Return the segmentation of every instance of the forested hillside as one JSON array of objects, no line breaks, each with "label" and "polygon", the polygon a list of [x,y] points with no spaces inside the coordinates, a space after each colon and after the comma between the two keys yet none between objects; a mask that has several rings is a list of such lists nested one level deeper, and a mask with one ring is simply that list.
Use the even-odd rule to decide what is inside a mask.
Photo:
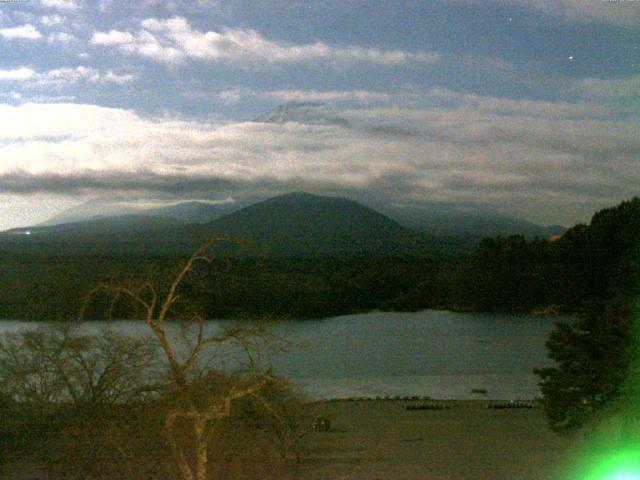
[{"label": "forested hillside", "polygon": [[601,301],[614,295],[620,290],[625,290],[636,283],[640,243],[640,198],[635,198],[617,206],[600,211],[594,215],[589,225],[576,225],[556,241],[540,240],[527,241],[523,236],[501,237],[484,240],[477,251],[461,265],[462,271],[459,277],[473,309],[486,311],[507,310],[528,310],[539,307],[554,306],[562,310],[575,311],[587,302]]},{"label": "forested hillside", "polygon": [[[227,229],[246,238],[251,246],[251,226],[263,220],[257,245],[295,245],[296,256],[270,254],[268,249],[241,249],[222,246],[212,264],[201,268],[191,281],[191,299],[204,316],[219,317],[277,315],[295,318],[328,316],[372,309],[411,310],[430,308],[484,311],[524,312],[575,312],[587,303],[610,297],[612,293],[635,283],[640,233],[640,199],[636,198],[618,206],[597,212],[589,225],[577,225],[555,241],[514,236],[484,239],[474,253],[468,255],[456,254],[444,247],[417,240],[408,230],[374,212],[349,205],[352,215],[338,222],[335,215],[344,205],[322,212],[327,206],[299,207],[299,213],[279,214],[289,221],[270,228],[269,209],[241,211],[215,222],[215,231]],[[0,280],[5,287],[0,292],[0,317],[34,319],[75,318],[86,292],[99,283],[141,282],[149,277],[158,283],[171,275],[185,254],[124,253],[120,254],[41,254],[0,252]],[[357,222],[353,230],[340,230],[336,225],[344,229],[349,222]],[[309,246],[310,255],[304,255],[303,245]],[[303,228],[306,221],[314,224],[307,230]]]}]

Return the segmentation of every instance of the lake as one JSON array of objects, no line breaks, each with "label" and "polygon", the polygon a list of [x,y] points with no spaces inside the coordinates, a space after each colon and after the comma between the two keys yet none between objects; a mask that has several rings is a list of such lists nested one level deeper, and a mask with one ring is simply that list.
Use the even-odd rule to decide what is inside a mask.
[{"label": "lake", "polygon": [[[271,354],[275,372],[298,383],[311,398],[327,398],[405,396],[429,396],[440,399],[530,399],[539,395],[538,380],[531,369],[551,364],[546,355],[545,343],[558,317],[516,316],[426,310],[412,313],[387,313],[375,312],[335,317],[320,320],[282,321],[272,327],[275,333],[285,336],[293,346],[287,352]],[[130,332],[146,332],[144,323],[135,321],[112,322],[117,328]],[[38,324],[12,321],[0,321],[0,333],[31,327]],[[207,330],[216,331],[229,322],[207,321]],[[94,322],[84,328],[100,329],[103,324]],[[478,389],[486,390],[487,394],[471,392]]]}]

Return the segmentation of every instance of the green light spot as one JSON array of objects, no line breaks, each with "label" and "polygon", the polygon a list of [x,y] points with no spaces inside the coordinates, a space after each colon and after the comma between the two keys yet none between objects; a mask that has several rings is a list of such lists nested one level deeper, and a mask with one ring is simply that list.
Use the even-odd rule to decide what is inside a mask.
[{"label": "green light spot", "polygon": [[640,480],[640,448],[633,448],[622,451],[618,451],[604,456],[586,469],[587,474],[578,480]]},{"label": "green light spot", "polygon": [[637,472],[618,472],[609,477],[610,480],[640,480],[640,472],[636,471]]}]

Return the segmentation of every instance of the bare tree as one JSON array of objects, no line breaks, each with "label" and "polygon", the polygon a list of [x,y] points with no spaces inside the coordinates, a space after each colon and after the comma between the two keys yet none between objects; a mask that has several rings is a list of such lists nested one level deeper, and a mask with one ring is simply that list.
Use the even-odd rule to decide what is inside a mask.
[{"label": "bare tree", "polygon": [[[112,478],[142,478],[138,475],[125,473],[133,452],[140,458],[140,453],[152,450],[148,441],[143,449],[135,435],[128,435],[126,443],[122,441],[120,433],[126,431],[128,422],[147,427],[151,424],[134,405],[147,402],[150,398],[149,392],[158,389],[157,349],[149,337],[125,335],[107,327],[96,334],[86,331],[77,323],[69,324],[55,323],[6,335],[0,342],[0,396],[6,399],[8,408],[1,412],[0,437],[5,440],[0,448],[7,463],[27,468],[43,469],[48,478],[95,478],[102,471],[108,471]],[[147,460],[145,467],[153,464]]]},{"label": "bare tree", "polygon": [[[270,338],[261,325],[234,325],[215,335],[205,333],[205,321],[199,314],[193,314],[181,319],[183,323],[193,327],[192,341],[186,353],[180,351],[166,326],[173,308],[181,298],[178,291],[186,276],[200,263],[211,263],[210,249],[223,238],[212,238],[201,246],[186,262],[169,285],[166,292],[160,293],[152,282],[145,282],[137,287],[104,285],[92,290],[81,316],[85,316],[92,297],[99,294],[107,294],[110,298],[110,312],[114,311],[123,302],[135,306],[149,330],[157,341],[168,367],[169,381],[168,396],[171,400],[164,419],[166,438],[182,480],[204,480],[208,478],[211,444],[216,429],[222,420],[229,418],[232,414],[232,407],[240,400],[250,398],[262,405],[267,412],[274,413],[263,393],[268,386],[278,382],[269,369],[261,369],[253,356],[254,341],[259,338]],[[247,360],[244,373],[228,376],[225,381],[214,385],[210,370],[199,368],[199,362],[206,352],[229,342],[234,342],[244,350]]]},{"label": "bare tree", "polygon": [[153,354],[156,349],[147,338],[124,335],[109,328],[104,328],[98,336],[81,332],[78,324],[56,323],[34,329],[29,329],[16,333],[7,334],[0,341],[0,375],[3,393],[21,404],[47,410],[70,404],[81,406],[104,404],[125,403],[148,390],[143,380],[152,380],[157,356]]}]

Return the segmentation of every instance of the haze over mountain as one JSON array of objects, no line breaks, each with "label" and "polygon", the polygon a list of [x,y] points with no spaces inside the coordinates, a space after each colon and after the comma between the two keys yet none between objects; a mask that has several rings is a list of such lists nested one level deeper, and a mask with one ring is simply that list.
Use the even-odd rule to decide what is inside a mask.
[{"label": "haze over mountain", "polygon": [[230,198],[225,200],[211,201],[190,201],[166,203],[158,206],[153,206],[154,202],[150,202],[134,197],[112,199],[96,198],[85,202],[75,207],[68,209],[35,226],[40,227],[60,225],[117,216],[161,217],[172,218],[182,223],[204,223],[237,210],[248,204],[247,202],[241,202]]},{"label": "haze over mountain", "polygon": [[339,197],[325,197],[302,192],[295,192],[274,197],[246,206],[240,201],[219,203],[187,202],[169,206],[139,209],[123,206],[120,211],[111,206],[106,209],[111,215],[101,216],[97,214],[98,201],[62,214],[38,226],[10,230],[0,235],[0,248],[11,250],[54,252],[183,252],[194,248],[198,242],[212,235],[247,239],[252,245],[273,253],[311,256],[326,253],[333,254],[380,251],[430,250],[470,251],[485,236],[519,234],[544,238],[564,231],[563,227],[544,227],[493,212],[440,206],[439,208],[383,206],[376,210],[355,201]]},{"label": "haze over mountain", "polygon": [[[142,215],[122,215],[54,226],[14,229],[0,234],[0,249],[11,250],[68,253],[131,252],[165,253],[190,251],[205,239],[214,235],[232,238],[243,238],[263,252],[281,255],[311,256],[325,254],[348,254],[379,251],[404,251],[425,244],[426,237],[402,226],[393,220],[359,203],[343,198],[319,196],[298,192],[270,198],[206,223],[191,223],[172,217]],[[185,207],[171,210],[175,213],[192,212]],[[202,207],[191,203],[187,207]]]},{"label": "haze over mountain", "polygon": [[436,236],[466,236],[483,237],[517,235],[523,235],[529,237],[547,238],[554,235],[560,235],[568,229],[560,225],[543,226],[489,209],[471,205],[455,205],[429,204],[417,206],[378,205],[376,209],[407,227]]},{"label": "haze over mountain", "polygon": [[[486,208],[470,205],[450,205],[438,203],[415,205],[390,205],[379,202],[357,199],[360,203],[382,213],[406,227],[436,236],[472,236],[479,237],[520,234],[532,237],[546,238],[552,235],[562,234],[567,228],[563,226],[542,226]],[[119,216],[159,217],[172,218],[181,223],[206,223],[255,203],[264,199],[256,198],[230,199],[219,201],[186,201],[158,207],[140,206],[137,199],[129,198],[125,201],[111,202],[98,198],[64,211],[35,227],[59,225]]]}]

